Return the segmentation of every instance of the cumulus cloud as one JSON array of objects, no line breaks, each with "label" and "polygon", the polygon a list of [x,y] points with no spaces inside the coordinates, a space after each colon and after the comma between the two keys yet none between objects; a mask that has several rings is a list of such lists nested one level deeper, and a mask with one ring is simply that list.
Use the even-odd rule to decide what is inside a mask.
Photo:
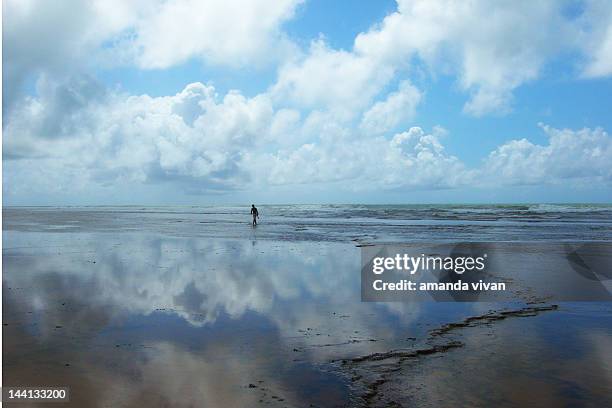
[{"label": "cumulus cloud", "polygon": [[440,131],[429,134],[419,127],[412,127],[408,131],[396,134],[390,140],[383,137],[352,139],[348,137],[333,139],[323,139],[315,143],[305,144],[292,151],[269,156],[267,161],[270,184],[304,183],[347,182],[346,187],[353,190],[360,190],[409,187],[437,189],[460,186],[470,181],[473,174],[459,159],[447,153],[439,140]]},{"label": "cumulus cloud", "polygon": [[608,2],[595,0],[587,3],[588,7],[580,20],[583,27],[581,34],[582,47],[587,57],[587,61],[584,68],[583,75],[590,78],[603,77],[612,75],[612,8]]},{"label": "cumulus cloud", "polygon": [[465,112],[477,116],[492,112],[508,110],[511,97],[511,91],[523,83],[536,78],[544,62],[553,55],[566,43],[571,43],[572,23],[563,16],[559,2],[517,2],[495,3],[484,1],[467,2],[453,1],[418,1],[398,1],[398,10],[385,18],[381,24],[368,32],[360,34],[355,41],[355,50],[391,64],[397,64],[415,54],[424,60],[435,71],[441,70],[457,73],[461,87],[473,95],[465,106]]},{"label": "cumulus cloud", "polygon": [[308,52],[295,60],[291,60],[280,67],[277,80],[270,91],[277,100],[282,100],[300,107],[311,108],[320,108],[334,111],[338,117],[350,118],[359,110],[365,108],[370,101],[393,76],[393,67],[385,66],[367,56],[342,50],[336,50],[329,47],[322,38],[312,43]]},{"label": "cumulus cloud", "polygon": [[601,44],[594,52],[591,61],[585,70],[585,75],[589,77],[593,77],[608,76],[612,74],[612,22],[607,30],[606,35]]},{"label": "cumulus cloud", "polygon": [[[3,117],[6,192],[16,194],[26,191],[62,191],[100,185],[172,183],[192,192],[221,192],[254,186],[318,183],[352,189],[453,188],[497,177],[505,184],[548,183],[573,177],[607,183],[610,175],[598,157],[609,158],[609,135],[603,130],[547,130],[549,145],[536,145],[525,139],[514,140],[495,149],[480,168],[471,168],[445,149],[443,131],[418,127],[415,115],[426,91],[424,83],[411,81],[416,66],[430,72],[455,75],[459,89],[469,95],[463,111],[474,116],[510,111],[515,88],[538,77],[547,62],[564,52],[578,52],[582,76],[599,77],[609,75],[612,11],[608,2],[588,1],[582,9],[569,14],[559,2],[515,2],[399,1],[397,10],[356,38],[351,49],[335,49],[321,36],[302,51],[289,43],[281,25],[293,17],[299,0],[260,0],[248,3],[178,0],[142,4],[138,2],[70,2],[57,6],[47,2],[10,0],[4,3],[4,105],[12,110]],[[269,59],[277,65],[277,76],[267,89],[251,97],[236,89],[219,96],[212,84],[192,83],[173,96],[135,95],[107,88],[87,73],[86,62],[118,59],[141,68],[167,68],[194,58],[227,66],[242,66]],[[27,77],[37,75],[36,91],[18,98],[15,91]],[[565,152],[570,152],[591,167],[575,164]]]},{"label": "cumulus cloud", "polygon": [[[448,132],[438,126],[429,133],[419,126],[394,134],[384,133],[398,124],[404,115],[408,115],[421,94],[408,83],[403,83],[383,101],[375,103],[365,112],[360,128],[338,119],[334,112],[313,111],[303,119],[299,111],[275,106],[272,96],[264,93],[249,98],[234,90],[220,97],[212,85],[192,82],[176,95],[155,97],[145,95],[135,96],[107,90],[90,77],[82,76],[58,83],[42,79],[38,83],[39,96],[26,98],[7,122],[3,144],[5,161],[5,193],[17,194],[27,187],[38,191],[86,189],[93,185],[111,186],[123,183],[157,183],[171,181],[189,191],[226,191],[254,186],[313,184],[331,185],[341,183],[345,190],[365,190],[413,188],[428,189],[453,188],[469,185],[486,185],[489,179],[498,184],[545,184],[571,179],[609,183],[611,176],[608,165],[612,156],[610,137],[603,129],[561,130],[542,126],[549,137],[549,145],[536,145],[526,139],[510,141],[492,151],[481,168],[471,168],[445,149],[443,142]],[[22,183],[7,183],[8,178],[20,179]]]},{"label": "cumulus cloud", "polygon": [[524,138],[507,142],[490,153],[485,163],[483,171],[483,177],[494,177],[496,183],[515,184],[519,185],[576,182],[596,183],[605,185],[609,185],[612,181],[612,169],[609,165],[612,161],[612,139],[608,133],[601,128],[593,129],[585,128],[580,130],[556,129],[544,125],[540,125],[550,140],[547,145],[537,145]]},{"label": "cumulus cloud", "polygon": [[143,0],[126,2],[117,0],[67,1],[61,3],[36,0],[8,0],[3,3],[3,86],[4,105],[8,106],[15,101],[23,84],[30,76],[45,73],[60,77],[89,68],[93,65],[110,66],[121,64],[135,65],[141,68],[167,68],[195,58],[211,64],[222,64],[236,67],[254,63],[263,63],[291,52],[294,47],[280,29],[280,25],[292,17],[300,0],[258,0],[246,2],[234,1],[156,0],[152,2]]},{"label": "cumulus cloud", "polygon": [[491,3],[487,1],[464,2],[448,0],[434,2],[426,0],[406,1],[399,0],[397,10],[367,31],[357,35],[351,51],[332,49],[321,39],[314,41],[308,51],[284,64],[279,68],[278,81],[272,88],[279,96],[304,106],[332,108],[354,112],[364,108],[399,73],[409,72],[415,59],[422,61],[434,75],[438,73],[456,75],[459,88],[470,94],[463,111],[468,115],[479,116],[494,113],[506,113],[511,110],[514,90],[525,83],[537,79],[547,63],[564,52],[581,54],[588,63],[585,69],[586,76],[604,76],[610,74],[610,36],[612,32],[612,8],[607,2],[588,2],[582,12],[575,15],[566,11],[567,5],[556,1]]},{"label": "cumulus cloud", "polygon": [[[299,112],[284,108],[276,109],[267,93],[248,98],[236,91],[231,91],[221,98],[213,87],[198,83],[189,84],[178,94],[165,97],[133,96],[105,91],[91,77],[79,77],[58,84],[40,80],[39,96],[27,98],[6,125],[4,147],[7,175],[33,178],[29,185],[41,187],[51,178],[57,178],[54,187],[76,188],[91,183],[141,182],[146,183],[168,180],[224,190],[244,187],[254,179],[259,183],[276,185],[347,180],[389,187],[427,185],[434,188],[449,186],[461,178],[463,168],[458,159],[447,154],[438,139],[439,131],[429,134],[416,127],[391,139],[380,136],[354,137],[356,131],[335,119],[332,113],[313,112],[302,121]],[[419,96],[409,84],[404,84],[381,106],[405,104],[404,98]],[[379,108],[379,115],[389,115],[389,111]],[[445,174],[454,174],[452,183]],[[61,181],[62,175],[71,180]]]},{"label": "cumulus cloud", "polygon": [[373,133],[384,133],[394,128],[403,121],[412,119],[422,96],[421,92],[408,81],[402,81],[399,86],[397,91],[389,94],[385,100],[376,103],[364,113],[361,124],[362,129],[366,132]]},{"label": "cumulus cloud", "polygon": [[278,121],[267,97],[263,95],[248,99],[234,90],[220,99],[212,87],[197,83],[191,84],[174,96],[152,98],[148,95],[134,96],[112,93],[104,94],[97,103],[92,101],[80,107],[79,103],[96,85],[83,79],[73,80],[64,83],[41,86],[40,97],[27,98],[20,107],[19,113],[12,116],[6,126],[4,148],[5,159],[15,159],[7,167],[20,166],[25,158],[30,163],[35,158],[61,164],[53,167],[78,169],[93,182],[112,182],[119,179],[144,182],[175,178],[179,181],[197,180],[203,186],[231,188],[239,183],[238,179],[246,177],[238,166],[242,152],[262,143],[266,134],[273,134],[272,127],[278,132]]},{"label": "cumulus cloud", "polygon": [[120,63],[131,64],[148,69],[168,68],[197,57],[206,63],[238,67],[271,61],[278,65],[278,79],[272,86],[274,97],[308,108],[333,108],[349,117],[356,110],[365,109],[369,104],[397,74],[409,72],[412,61],[416,58],[425,62],[432,72],[456,75],[459,86],[471,96],[463,108],[467,114],[479,116],[494,112],[507,112],[511,109],[513,90],[527,82],[536,79],[547,62],[562,52],[578,52],[584,59],[584,76],[609,76],[611,64],[612,8],[608,2],[588,1],[577,15],[566,11],[568,5],[558,1],[493,3],[486,1],[462,2],[449,0],[433,1],[398,1],[397,9],[368,31],[358,34],[350,51],[330,48],[323,39],[314,40],[309,49],[301,53],[282,30],[282,25],[294,17],[301,0],[258,0],[249,2],[180,0],[147,2],[93,1],[87,2],[71,1],[58,4],[35,0],[23,1],[10,0],[3,3],[4,68],[5,100],[11,105],[20,86],[28,75],[50,71],[60,75],[67,67],[83,65],[83,61],[105,66]]},{"label": "cumulus cloud", "polygon": [[23,84],[29,77],[44,74],[56,77],[61,77],[79,70],[91,62],[90,57],[97,52],[104,42],[118,35],[133,23],[142,10],[147,10],[147,2],[143,0],[126,2],[118,0],[95,0],[89,1],[69,0],[61,2],[52,2],[36,0],[8,0],[3,2],[3,112],[17,100]]},{"label": "cumulus cloud", "polygon": [[134,38],[125,45],[134,48],[138,65],[144,68],[166,68],[196,57],[206,61],[237,66],[256,61],[261,62],[283,49],[291,50],[291,45],[280,30],[280,25],[292,17],[297,6],[302,0],[259,0],[246,2],[234,0],[220,1],[173,0],[161,3],[155,11],[135,23]]},{"label": "cumulus cloud", "polygon": [[3,3],[4,21],[3,33],[7,44],[5,50],[9,62],[15,67],[26,65],[31,68],[64,63],[100,48],[117,52],[103,54],[108,57],[120,55],[133,57],[133,62],[144,68],[164,68],[181,63],[193,57],[214,63],[237,65],[251,62],[278,50],[286,42],[279,26],[292,17],[301,0],[257,0],[249,2],[230,1],[156,0],[152,2],[141,0],[126,2],[114,0],[68,1],[60,4],[37,0],[9,0]]}]

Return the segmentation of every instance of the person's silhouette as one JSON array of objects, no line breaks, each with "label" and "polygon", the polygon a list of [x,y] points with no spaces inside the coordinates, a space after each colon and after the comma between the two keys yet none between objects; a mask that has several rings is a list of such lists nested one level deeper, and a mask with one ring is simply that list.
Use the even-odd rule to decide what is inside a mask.
[{"label": "person's silhouette", "polygon": [[253,217],[252,225],[255,226],[257,225],[257,219],[259,216],[259,214],[257,208],[252,203],[251,213]]}]

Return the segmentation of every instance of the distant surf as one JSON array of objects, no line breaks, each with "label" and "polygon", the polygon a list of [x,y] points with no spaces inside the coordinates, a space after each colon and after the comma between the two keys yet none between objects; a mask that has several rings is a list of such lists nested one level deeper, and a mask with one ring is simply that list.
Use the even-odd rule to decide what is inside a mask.
[{"label": "distant surf", "polygon": [[3,209],[4,230],[69,232],[84,231],[146,231],[178,236],[206,236],[218,238],[249,238],[255,233],[257,239],[268,239],[370,243],[377,242],[454,241],[612,241],[612,204],[492,204],[422,205],[258,205],[261,216],[259,228],[255,231],[250,226],[249,206],[103,206],[81,207],[7,207]]}]

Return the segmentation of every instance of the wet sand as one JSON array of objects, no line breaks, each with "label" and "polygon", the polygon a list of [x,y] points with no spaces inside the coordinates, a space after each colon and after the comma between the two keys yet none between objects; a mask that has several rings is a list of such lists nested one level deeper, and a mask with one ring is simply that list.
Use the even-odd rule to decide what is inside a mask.
[{"label": "wet sand", "polygon": [[71,386],[71,406],[206,406],[211,407],[288,406],[292,407],[373,406],[528,406],[612,406],[612,306],[608,303],[528,303],[519,298],[509,303],[360,303],[359,250],[354,243],[249,238],[227,239],[128,230],[59,232],[5,229],[3,255],[3,379],[5,386],[46,385]]}]

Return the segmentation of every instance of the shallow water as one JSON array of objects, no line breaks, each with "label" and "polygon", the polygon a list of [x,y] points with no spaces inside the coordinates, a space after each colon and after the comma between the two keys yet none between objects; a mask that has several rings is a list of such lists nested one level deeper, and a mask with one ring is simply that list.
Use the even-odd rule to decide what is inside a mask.
[{"label": "shallow water", "polygon": [[[611,306],[607,303],[562,304],[560,310],[455,331],[448,335],[465,343],[460,349],[391,364],[402,376],[388,374],[376,397],[365,400],[369,378],[355,378],[355,370],[363,374],[364,368],[346,369],[341,360],[401,349],[427,348],[431,329],[492,310],[521,308],[521,301],[508,304],[464,303],[360,303],[360,255],[353,241],[415,240],[414,232],[427,224],[402,220],[385,223],[380,211],[393,213],[393,209],[375,209],[377,216],[363,223],[364,214],[347,216],[346,208],[332,208],[334,224],[319,221],[326,210],[283,207],[270,211],[262,207],[262,224],[254,230],[248,227],[248,214],[223,208],[203,214],[199,210],[169,209],[5,209],[3,239],[3,380],[5,385],[70,385],[74,406],[342,406],[358,404],[385,405],[391,400],[407,405],[436,405],[436,398],[484,407],[495,401],[486,395],[510,391],[515,383],[541,384],[542,393],[556,397],[537,399],[542,407],[563,402],[602,405],[612,392],[612,366],[609,355],[612,332]],[[507,241],[539,226],[538,240],[562,236],[569,239],[584,229],[583,239],[611,240],[611,222],[605,210],[580,209],[553,224],[525,220],[507,230],[507,219],[486,221],[495,227],[471,227],[472,218],[457,227],[433,216],[426,222],[443,222],[451,239],[461,239],[491,228],[509,232],[496,238]],[[514,366],[517,353],[526,356],[518,371]],[[420,379],[419,389],[405,383],[406,378]],[[376,374],[380,365],[364,371]],[[517,398],[508,400],[520,406],[523,401]],[[460,385],[478,384],[474,389]]]},{"label": "shallow water", "polygon": [[136,231],[187,237],[233,238],[258,240],[265,239],[296,241],[378,242],[451,241],[608,241],[612,240],[612,205],[593,204],[561,205],[540,204],[536,205],[397,205],[393,206],[363,205],[306,205],[260,206],[260,225],[254,230],[244,226],[250,226],[249,207],[228,206],[218,207],[148,207],[126,206],[55,208],[51,207],[12,207],[3,209],[4,230],[21,231],[104,232],[121,232]]}]

